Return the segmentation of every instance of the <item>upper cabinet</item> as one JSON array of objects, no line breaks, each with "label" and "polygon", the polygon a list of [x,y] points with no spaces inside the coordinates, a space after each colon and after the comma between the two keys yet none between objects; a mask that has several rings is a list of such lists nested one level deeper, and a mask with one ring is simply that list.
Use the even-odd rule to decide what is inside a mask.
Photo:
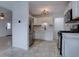
[{"label": "upper cabinet", "polygon": [[40,25],[44,23],[48,23],[49,25],[53,25],[53,18],[51,17],[35,17],[34,20],[34,25]]},{"label": "upper cabinet", "polygon": [[75,18],[79,17],[79,5],[78,7],[79,3],[78,1],[73,1],[71,2],[72,4],[72,13],[73,19],[77,19]]},{"label": "upper cabinet", "polygon": [[79,16],[79,0],[77,3],[77,9],[78,7],[77,13],[78,11],[78,18]]},{"label": "upper cabinet", "polygon": [[[71,2],[70,1],[66,9],[65,14],[67,14],[67,17],[66,18],[70,20],[68,22],[70,23],[70,22],[76,22],[79,21],[79,1],[71,1]],[[67,14],[67,12],[70,13],[68,12],[69,10],[72,9],[72,13],[71,14]],[[71,16],[70,15],[71,15]],[[71,18],[70,18],[71,17]]]}]

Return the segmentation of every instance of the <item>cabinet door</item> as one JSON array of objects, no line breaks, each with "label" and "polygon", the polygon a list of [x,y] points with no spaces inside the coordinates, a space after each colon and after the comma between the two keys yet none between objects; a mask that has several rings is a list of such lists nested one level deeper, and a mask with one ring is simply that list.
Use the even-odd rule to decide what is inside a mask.
[{"label": "cabinet door", "polygon": [[77,1],[72,1],[72,10],[73,14],[72,12],[73,19],[77,17],[78,15],[77,16],[78,12],[77,14],[78,9],[77,6]]},{"label": "cabinet door", "polygon": [[79,38],[65,38],[65,57],[78,57],[79,55]]},{"label": "cabinet door", "polygon": [[77,3],[78,12],[77,10],[78,14],[78,18],[79,16],[79,0]]}]

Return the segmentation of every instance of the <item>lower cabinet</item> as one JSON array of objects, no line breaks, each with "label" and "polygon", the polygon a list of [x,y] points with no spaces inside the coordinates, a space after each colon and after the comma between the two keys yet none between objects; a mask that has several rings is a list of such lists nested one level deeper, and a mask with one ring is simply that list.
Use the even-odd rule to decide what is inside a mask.
[{"label": "lower cabinet", "polygon": [[62,56],[67,57],[79,57],[79,34],[77,34],[75,35],[74,33],[70,34],[66,33],[68,34],[63,34],[62,45]]},{"label": "lower cabinet", "polygon": [[33,34],[30,34],[29,37],[29,46],[30,46],[34,43]]}]

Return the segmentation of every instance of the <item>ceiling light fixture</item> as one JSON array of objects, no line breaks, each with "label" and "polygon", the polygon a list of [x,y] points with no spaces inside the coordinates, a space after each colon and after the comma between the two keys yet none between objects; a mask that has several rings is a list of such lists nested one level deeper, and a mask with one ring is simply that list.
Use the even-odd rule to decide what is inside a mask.
[{"label": "ceiling light fixture", "polygon": [[0,19],[4,19],[4,13],[0,13]]},{"label": "ceiling light fixture", "polygon": [[45,8],[41,13],[41,15],[46,16],[48,15],[48,12]]}]

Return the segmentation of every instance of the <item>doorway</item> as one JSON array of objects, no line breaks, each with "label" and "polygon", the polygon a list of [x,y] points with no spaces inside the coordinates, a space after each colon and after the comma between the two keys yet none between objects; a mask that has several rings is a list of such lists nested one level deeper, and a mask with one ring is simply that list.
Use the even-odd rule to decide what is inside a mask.
[{"label": "doorway", "polygon": [[0,48],[1,46],[0,51],[1,52],[9,48],[11,48],[12,44],[12,11],[9,10],[5,8],[1,7],[0,8],[0,15],[2,14],[4,16],[0,16]]}]

